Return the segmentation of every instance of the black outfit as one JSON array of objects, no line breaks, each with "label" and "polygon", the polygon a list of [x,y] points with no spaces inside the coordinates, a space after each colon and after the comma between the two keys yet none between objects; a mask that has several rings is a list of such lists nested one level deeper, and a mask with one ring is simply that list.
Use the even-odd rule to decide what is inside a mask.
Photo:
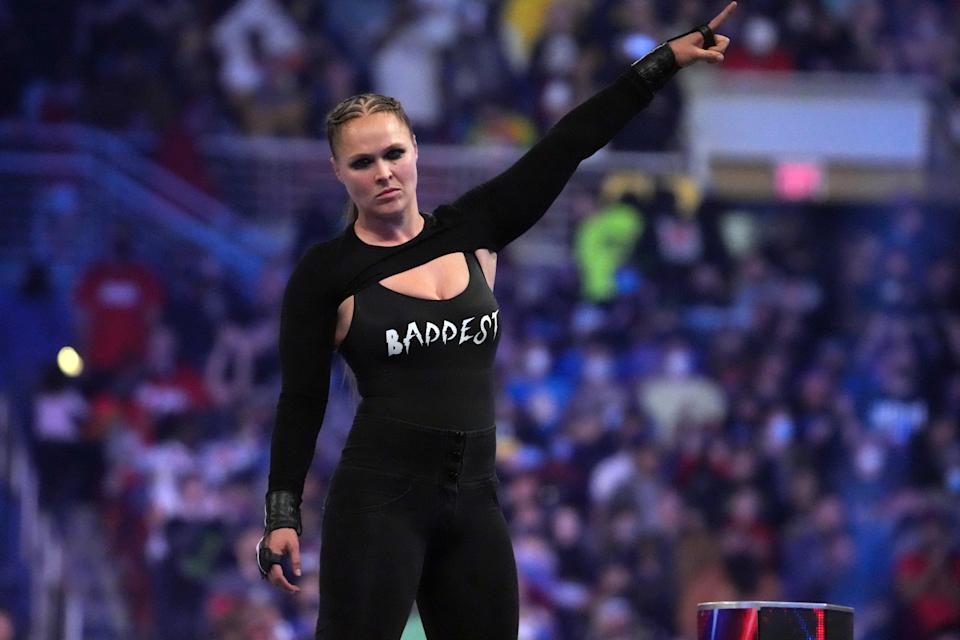
[{"label": "black outfit", "polygon": [[349,331],[340,346],[340,351],[355,374],[362,399],[357,414],[389,416],[410,422],[467,430],[487,428],[494,423],[492,367],[499,336],[499,309],[475,254],[462,252],[469,274],[468,286],[459,294],[447,300],[426,300],[399,293],[376,283],[355,294],[353,318]]},{"label": "black outfit", "polygon": [[[500,329],[497,305],[472,252],[483,247],[498,252],[542,217],[580,163],[604,145],[652,99],[654,92],[678,68],[668,47],[661,47],[563,118],[511,168],[426,217],[422,232],[405,243],[384,248],[359,241],[351,225],[335,239],[312,246],[296,265],[284,296],[280,333],[282,384],[272,441],[266,528],[299,527],[299,500],[325,410],[338,305],[353,294],[354,318],[340,349],[355,373],[363,399],[326,495],[322,532],[320,613],[317,638],[398,639],[415,597],[430,640],[459,639],[510,640],[517,638],[518,608],[516,569],[507,527],[497,501],[492,366]],[[448,301],[425,300],[397,293],[377,284],[380,280],[450,253],[463,253],[471,275],[466,291]]]}]

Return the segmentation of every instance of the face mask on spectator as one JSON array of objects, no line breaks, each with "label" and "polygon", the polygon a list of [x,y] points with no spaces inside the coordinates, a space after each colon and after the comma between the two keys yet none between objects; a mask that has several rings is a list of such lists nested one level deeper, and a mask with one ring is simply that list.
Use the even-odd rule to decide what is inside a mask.
[{"label": "face mask on spectator", "polygon": [[772,21],[764,17],[756,16],[749,20],[745,26],[744,33],[744,37],[745,45],[752,55],[759,57],[765,56],[772,52],[777,45],[778,38],[777,27]]},{"label": "face mask on spectator", "polygon": [[879,476],[885,465],[886,457],[886,453],[879,445],[868,443],[863,445],[857,450],[855,458],[855,465],[858,475],[862,478],[868,480],[872,480]]},{"label": "face mask on spectator", "polygon": [[950,491],[960,494],[960,466],[953,466],[945,473],[945,484]]},{"label": "face mask on spectator", "polygon": [[792,441],[794,432],[794,424],[789,414],[783,412],[779,412],[771,417],[768,427],[767,437],[770,448],[775,451],[781,451]]},{"label": "face mask on spectator", "polygon": [[551,363],[551,357],[547,349],[540,347],[533,347],[526,352],[524,359],[524,368],[528,376],[539,378],[545,375],[549,370]]},{"label": "face mask on spectator", "polygon": [[612,374],[613,364],[608,356],[592,356],[587,358],[583,368],[583,374],[585,379],[591,382],[602,382],[610,379]]},{"label": "face mask on spectator", "polygon": [[692,370],[692,358],[689,352],[685,349],[674,349],[666,354],[664,368],[667,374],[672,377],[679,378],[688,376]]}]

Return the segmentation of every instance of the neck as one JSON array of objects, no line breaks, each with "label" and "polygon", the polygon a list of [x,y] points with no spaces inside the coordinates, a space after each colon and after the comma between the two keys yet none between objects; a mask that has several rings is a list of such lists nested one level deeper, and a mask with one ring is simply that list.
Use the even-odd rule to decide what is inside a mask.
[{"label": "neck", "polygon": [[378,216],[366,215],[361,212],[354,224],[354,232],[362,241],[371,244],[388,246],[405,242],[416,236],[423,229],[424,221],[415,205],[408,211],[389,216]]}]

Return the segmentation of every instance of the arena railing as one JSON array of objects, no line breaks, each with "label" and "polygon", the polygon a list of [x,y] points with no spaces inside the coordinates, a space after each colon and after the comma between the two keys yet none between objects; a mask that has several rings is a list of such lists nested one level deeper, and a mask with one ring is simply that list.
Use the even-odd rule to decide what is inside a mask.
[{"label": "arena railing", "polygon": [[[342,223],[347,200],[343,187],[334,176],[329,161],[330,152],[325,140],[216,135],[201,137],[198,147],[213,181],[229,206],[247,219],[256,222],[270,239],[264,242],[279,247],[288,241],[298,218],[308,212],[324,216],[335,226]],[[628,153],[603,149],[582,164],[549,212],[535,227],[510,248],[515,259],[545,264],[564,264],[568,262],[567,243],[577,192],[599,193],[605,180],[614,173],[637,177],[651,187],[656,178],[684,172],[684,157],[678,153]],[[448,202],[509,166],[524,150],[512,147],[485,146],[419,145],[418,196],[421,209],[428,211],[443,203]]]},{"label": "arena railing", "polygon": [[43,512],[39,503],[38,480],[20,431],[13,423],[9,399],[0,394],[0,481],[11,498],[9,507],[16,510],[16,518],[12,513],[3,518],[6,527],[16,522],[17,530],[10,532],[17,542],[13,550],[17,558],[8,557],[7,562],[16,562],[25,572],[24,598],[27,602],[29,617],[29,630],[20,629],[22,637],[32,640],[79,640],[83,637],[84,605],[66,571],[68,560],[63,541],[53,528],[49,515]]},{"label": "arena railing", "polygon": [[[268,256],[266,251],[254,242],[245,242],[244,221],[225,205],[149,159],[125,141],[112,134],[81,125],[32,123],[0,121],[0,195],[5,213],[0,235],[0,263],[4,268],[3,278],[9,282],[18,266],[31,260],[50,259],[52,269],[69,272],[66,279],[102,252],[109,226],[118,221],[128,223],[140,254],[153,257],[162,262],[169,258],[170,246],[192,247],[214,256],[247,283],[253,283]],[[49,192],[59,187],[74,195],[76,212],[80,220],[66,256],[52,256],[46,223],[63,225],[64,210],[50,211],[46,203]]]}]

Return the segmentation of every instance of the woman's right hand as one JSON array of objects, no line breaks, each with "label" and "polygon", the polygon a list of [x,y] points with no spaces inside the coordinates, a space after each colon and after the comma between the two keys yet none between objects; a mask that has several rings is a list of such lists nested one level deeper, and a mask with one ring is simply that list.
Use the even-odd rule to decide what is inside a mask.
[{"label": "woman's right hand", "polygon": [[[294,575],[299,577],[301,573],[299,538],[294,528],[278,528],[267,533],[264,537],[262,544],[272,552],[284,556],[289,553]],[[290,583],[287,579],[280,564],[274,564],[269,567],[267,578],[272,584],[291,593],[298,593],[301,588]]]}]

